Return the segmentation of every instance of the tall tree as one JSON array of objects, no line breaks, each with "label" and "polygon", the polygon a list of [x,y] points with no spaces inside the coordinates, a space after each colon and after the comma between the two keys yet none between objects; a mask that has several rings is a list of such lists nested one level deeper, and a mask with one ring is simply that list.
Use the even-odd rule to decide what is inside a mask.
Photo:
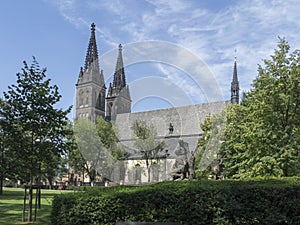
[{"label": "tall tree", "polygon": [[253,89],[246,96],[241,106],[233,107],[227,109],[227,115],[226,138],[223,143],[222,154],[226,172],[229,177],[236,177],[241,178],[245,177],[268,176],[290,176],[299,175],[300,171],[298,166],[300,162],[299,148],[300,144],[300,83],[300,52],[298,49],[289,55],[290,46],[284,39],[280,39],[278,46],[274,53],[269,60],[264,60],[264,66],[259,65],[257,78],[253,81]]},{"label": "tall tree", "polygon": [[119,142],[117,134],[117,129],[111,121],[108,121],[101,117],[99,117],[96,126],[97,132],[104,147],[110,152],[114,159],[119,160],[123,160],[126,153],[126,152],[118,146],[118,142]]},{"label": "tall tree", "polygon": [[144,121],[135,120],[131,128],[135,136],[136,136],[135,145],[141,155],[142,159],[144,159],[146,164],[147,171],[148,177],[148,182],[150,182],[150,169],[151,165],[161,156],[159,155],[165,147],[165,143],[166,142],[157,140],[157,133],[153,125],[151,124],[149,125]]},{"label": "tall tree", "polygon": [[22,72],[17,74],[17,83],[8,87],[8,91],[4,93],[4,98],[0,103],[0,114],[3,119],[2,127],[4,135],[9,139],[8,154],[13,157],[18,168],[20,166],[21,170],[17,171],[18,175],[28,182],[30,188],[28,221],[32,221],[32,188],[35,180],[40,180],[42,173],[42,165],[48,163],[48,159],[62,156],[67,153],[68,148],[66,141],[66,135],[69,135],[71,131],[67,127],[68,120],[66,115],[71,111],[71,106],[66,110],[55,108],[56,103],[60,102],[61,96],[56,85],[51,85],[50,79],[46,79],[46,69],[40,69],[38,62],[33,57],[33,63],[29,66],[24,60],[24,68],[22,68]]},{"label": "tall tree", "polygon": [[198,143],[198,150],[196,153],[195,167],[197,176],[200,177],[207,177],[212,175],[218,178],[222,175],[219,150],[220,151],[224,139],[226,123],[226,116],[225,111],[212,115],[208,115],[200,126],[204,134],[199,138]]},{"label": "tall tree", "polygon": [[4,137],[2,129],[2,118],[0,118],[0,155],[1,153],[0,158],[0,195],[2,195],[3,191],[4,180],[5,176],[6,168],[6,161],[4,157]]},{"label": "tall tree", "polygon": [[272,161],[276,169],[280,170],[280,176],[290,176],[299,174],[298,164],[299,166],[300,126],[300,53],[299,49],[289,54],[290,47],[286,40],[280,38],[278,46],[274,53],[269,60],[264,60],[265,67],[259,65],[258,72],[258,77],[254,80],[253,85],[254,89],[250,93],[245,103],[249,110],[253,122],[254,120],[257,128],[258,126],[258,131],[262,133],[261,137],[258,137],[259,146],[256,146],[263,151],[257,164],[252,165],[258,170],[263,169],[263,163]]},{"label": "tall tree", "polygon": [[[89,177],[91,182],[95,181],[97,172],[98,169],[103,166],[103,164],[106,159],[104,155],[105,154],[105,150],[97,133],[96,127],[94,123],[90,121],[86,120],[77,120],[74,125],[74,132],[77,146],[79,151],[72,155],[73,159],[72,159],[74,163],[78,163],[73,165],[78,168],[82,167],[82,171],[86,173]],[[84,160],[80,157],[82,156]]]}]

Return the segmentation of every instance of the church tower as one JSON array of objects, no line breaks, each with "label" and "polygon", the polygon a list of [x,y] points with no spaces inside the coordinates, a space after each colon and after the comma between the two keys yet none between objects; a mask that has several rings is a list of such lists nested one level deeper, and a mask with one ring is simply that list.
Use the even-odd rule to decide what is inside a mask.
[{"label": "church tower", "polygon": [[235,55],[234,61],[234,65],[233,78],[231,84],[231,103],[234,104],[238,104],[239,102],[239,83],[237,73],[237,68],[236,57]]},{"label": "church tower", "polygon": [[122,53],[122,46],[121,44],[119,45],[118,56],[116,66],[113,79],[113,83],[110,83],[107,95],[106,102],[107,100],[107,105],[106,118],[109,120],[115,120],[117,114],[127,113],[131,112],[131,99],[128,85],[126,85],[126,79],[125,75],[124,68]]},{"label": "church tower", "polygon": [[76,86],[76,119],[87,119],[95,123],[96,123],[98,117],[105,117],[105,93],[106,89],[104,81],[103,70],[100,71],[98,59],[98,54],[95,35],[95,25],[93,22],[91,25],[91,34],[86,55],[84,69],[81,66],[78,79]]}]

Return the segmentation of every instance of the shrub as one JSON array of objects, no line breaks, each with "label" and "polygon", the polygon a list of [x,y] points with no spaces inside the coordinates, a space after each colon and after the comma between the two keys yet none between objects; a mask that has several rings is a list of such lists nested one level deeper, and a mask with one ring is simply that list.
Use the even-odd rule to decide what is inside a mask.
[{"label": "shrub", "polygon": [[119,221],[164,222],[171,222],[182,221],[183,225],[217,224],[297,224],[300,220],[300,215],[299,211],[300,205],[300,178],[290,178],[288,179],[266,180],[232,181],[197,181],[167,182],[144,186],[132,187],[95,188],[84,192],[68,194],[64,194],[56,197],[53,202],[52,219],[52,224],[95,224],[112,225]]}]

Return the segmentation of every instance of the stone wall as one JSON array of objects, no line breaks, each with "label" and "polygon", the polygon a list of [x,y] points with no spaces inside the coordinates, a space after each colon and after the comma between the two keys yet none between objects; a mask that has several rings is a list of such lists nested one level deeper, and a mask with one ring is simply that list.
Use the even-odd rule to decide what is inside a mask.
[{"label": "stone wall", "polygon": [[[116,183],[133,184],[145,183],[148,180],[146,166],[141,154],[139,154],[139,150],[134,147],[135,138],[131,128],[132,124],[137,120],[142,120],[150,124],[154,125],[158,135],[157,139],[165,142],[166,146],[164,150],[161,153],[162,158],[157,163],[151,167],[151,182],[156,182],[171,179],[171,172],[176,158],[175,149],[179,147],[179,140],[182,140],[188,144],[188,156],[196,150],[199,137],[201,136],[203,132],[200,127],[200,125],[209,114],[215,114],[223,110],[231,102],[227,101],[222,102],[218,102],[165,109],[142,112],[118,114],[115,121],[121,146],[128,152],[128,160],[123,161],[124,164],[123,175],[116,175],[113,179]],[[173,132],[169,132],[170,122],[173,127]],[[114,171],[119,171],[119,169],[115,167]]]},{"label": "stone wall", "polygon": [[[168,150],[171,157],[178,141],[179,138],[189,143],[189,148],[192,152],[195,150],[197,141],[202,132],[200,125],[203,122],[207,115],[217,113],[221,111],[231,102],[225,101],[223,102],[218,102],[203,104],[193,105],[181,107],[148,111],[144,112],[130,113],[118,114],[115,122],[117,127],[119,139],[121,144],[127,151],[134,151],[134,135],[131,129],[132,124],[137,120],[143,120],[150,124],[153,124],[156,129],[158,135],[158,139],[163,139],[166,143],[166,147]],[[171,122],[173,129],[172,135],[170,134],[169,127]]]}]

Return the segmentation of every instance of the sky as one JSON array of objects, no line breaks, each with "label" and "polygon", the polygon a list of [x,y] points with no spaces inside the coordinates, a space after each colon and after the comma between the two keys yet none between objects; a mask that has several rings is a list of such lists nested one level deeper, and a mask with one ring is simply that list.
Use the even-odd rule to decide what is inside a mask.
[{"label": "sky", "polygon": [[280,37],[285,37],[293,50],[300,49],[300,1],[296,0],[200,0],[86,0],[11,0],[1,1],[0,16],[0,92],[7,91],[7,87],[16,82],[16,73],[20,72],[24,61],[31,63],[33,55],[42,67],[47,67],[47,77],[52,79],[52,84],[58,85],[62,98],[57,107],[65,109],[74,103],[75,89],[80,67],[84,65],[85,56],[90,36],[90,26],[93,21],[96,25],[96,38],[100,60],[100,66],[104,73],[107,87],[111,81],[116,62],[118,45],[122,43],[126,77],[132,99],[132,112],[140,111],[230,99],[230,85],[233,71],[234,57],[237,56],[237,68],[241,91],[250,90],[252,81],[257,75],[257,64],[263,64],[263,59],[268,59],[276,47]]}]

